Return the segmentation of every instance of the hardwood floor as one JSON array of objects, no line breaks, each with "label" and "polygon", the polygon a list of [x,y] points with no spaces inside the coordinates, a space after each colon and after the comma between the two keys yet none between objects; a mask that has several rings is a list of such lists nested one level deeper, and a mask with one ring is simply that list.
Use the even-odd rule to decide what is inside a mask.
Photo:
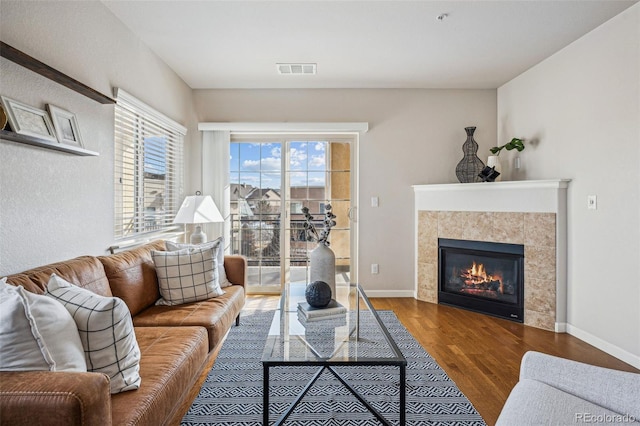
[{"label": "hardwood floor", "polygon": [[[423,302],[410,298],[377,298],[371,300],[376,310],[392,310],[412,335],[437,362],[470,400],[489,425],[494,424],[509,393],[518,380],[521,359],[525,352],[533,350],[604,367],[636,372],[640,371],[621,361],[568,334],[559,334],[530,327],[509,321],[450,307]],[[279,298],[275,296],[257,296],[249,296],[245,310],[262,310],[275,309]]]}]

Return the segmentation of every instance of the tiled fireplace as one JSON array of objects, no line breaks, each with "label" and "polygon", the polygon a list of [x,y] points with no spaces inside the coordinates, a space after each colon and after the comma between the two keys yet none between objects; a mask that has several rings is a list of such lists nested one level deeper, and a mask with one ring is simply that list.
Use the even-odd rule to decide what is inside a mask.
[{"label": "tiled fireplace", "polygon": [[416,276],[416,298],[427,302],[438,303],[438,239],[479,242],[504,243],[511,245],[522,245],[524,249],[524,318],[520,319],[527,325],[564,333],[566,320],[566,191],[569,180],[551,180],[437,185],[414,185],[415,196],[416,248],[417,255]]}]

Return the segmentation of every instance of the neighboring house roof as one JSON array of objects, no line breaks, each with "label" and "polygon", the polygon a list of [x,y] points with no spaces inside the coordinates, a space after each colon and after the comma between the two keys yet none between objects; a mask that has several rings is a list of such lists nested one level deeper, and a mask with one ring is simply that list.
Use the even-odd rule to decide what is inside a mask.
[{"label": "neighboring house roof", "polygon": [[260,201],[271,201],[280,202],[281,198],[279,193],[277,190],[269,188],[262,189],[254,187],[252,185],[232,183],[230,186],[230,201],[236,205],[237,213],[242,217],[250,217],[254,215],[251,205],[255,205]]},{"label": "neighboring house roof", "polygon": [[[255,202],[256,201],[264,200],[269,201],[281,201],[281,196],[278,189],[268,188],[258,188],[248,184],[231,183],[230,186],[230,200],[235,201],[242,199]],[[323,200],[325,196],[325,186],[303,186],[301,187],[291,187],[291,199],[304,199],[308,197],[311,199]]]},{"label": "neighboring house roof", "polygon": [[270,188],[258,188],[248,184],[242,184],[232,183],[230,186],[230,197],[231,201],[237,201],[238,199],[242,199],[256,201],[262,200],[273,201],[280,201],[281,197],[280,196],[279,190]]},{"label": "neighboring house roof", "polygon": [[254,216],[253,212],[247,201],[243,199],[239,199],[237,203],[238,209],[238,214],[242,217],[250,217]]},{"label": "neighboring house roof", "polygon": [[245,198],[248,200],[257,201],[261,200],[272,201],[280,201],[281,199],[279,192],[276,190],[269,188],[262,189],[258,188],[254,188]]},{"label": "neighboring house roof", "polygon": [[248,194],[252,192],[256,188],[251,185],[243,184],[232,183],[230,186],[230,199],[233,201],[240,199],[246,199]]}]

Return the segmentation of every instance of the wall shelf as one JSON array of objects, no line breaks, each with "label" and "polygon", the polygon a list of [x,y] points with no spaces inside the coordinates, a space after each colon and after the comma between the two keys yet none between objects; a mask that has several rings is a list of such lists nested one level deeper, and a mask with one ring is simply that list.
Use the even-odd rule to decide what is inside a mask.
[{"label": "wall shelf", "polygon": [[0,130],[0,139],[15,142],[22,143],[30,145],[59,151],[82,156],[99,156],[99,153],[75,146],[54,142],[36,137],[24,135],[5,130]]},{"label": "wall shelf", "polygon": [[[114,104],[115,100],[105,95],[51,67],[15,48],[1,41],[0,42],[0,56],[26,68],[91,99],[102,104]],[[59,151],[84,156],[99,156],[99,153],[75,146],[51,141],[33,136],[25,135],[5,130],[0,130],[0,139]]]},{"label": "wall shelf", "polygon": [[39,74],[73,90],[97,102],[104,104],[114,104],[115,100],[97,91],[51,67],[7,44],[0,40],[0,56],[12,61]]}]

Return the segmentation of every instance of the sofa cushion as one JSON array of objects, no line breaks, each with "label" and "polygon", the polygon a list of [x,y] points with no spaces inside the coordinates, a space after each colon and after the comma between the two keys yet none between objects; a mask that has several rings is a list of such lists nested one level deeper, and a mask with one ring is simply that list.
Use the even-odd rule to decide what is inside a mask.
[{"label": "sofa cushion", "polygon": [[524,356],[521,364],[520,379],[529,379],[538,381],[615,412],[629,414],[640,423],[640,374],[622,371],[600,367],[529,350]]},{"label": "sofa cushion", "polygon": [[25,291],[22,286],[7,285],[4,277],[0,282],[0,347],[2,351],[0,358],[0,371],[25,371],[34,370],[87,372],[83,347],[81,343],[76,324],[70,314],[60,303],[45,296]]},{"label": "sofa cushion", "polygon": [[166,249],[169,251],[176,251],[187,248],[190,249],[195,249],[209,247],[214,247],[216,251],[217,266],[216,271],[216,279],[222,289],[233,284],[228,280],[224,265],[224,237],[220,237],[213,241],[201,244],[192,244],[176,243],[169,241],[165,241]]},{"label": "sofa cushion", "polygon": [[27,291],[38,294],[43,294],[51,276],[54,273],[77,286],[91,291],[102,296],[111,297],[112,293],[105,271],[101,263],[97,258],[90,256],[82,256],[73,259],[42,266],[25,271],[21,273],[10,275],[6,278],[8,283],[14,285],[22,285]]},{"label": "sofa cushion", "polygon": [[236,285],[225,288],[225,295],[203,301],[175,306],[152,306],[134,317],[134,326],[139,327],[172,326],[199,326],[207,328],[209,343],[209,350],[215,348],[232,325],[244,305],[245,300],[244,287]]},{"label": "sofa cushion", "polygon": [[506,402],[497,421],[496,426],[559,425],[567,425],[584,423],[615,424],[624,423],[621,415],[607,409],[535,380],[527,379],[521,379],[513,389]]},{"label": "sofa cushion", "polygon": [[156,268],[161,298],[156,304],[172,306],[210,299],[224,294],[219,285],[216,271],[218,267],[216,247],[211,246],[195,249],[187,249],[169,252],[165,251],[151,251],[152,256]]},{"label": "sofa cushion", "polygon": [[112,394],[139,388],[140,383],[139,366],[140,354],[130,314],[123,301],[114,297],[103,297],[69,283],[53,274],[47,287],[47,295],[63,304],[71,314],[77,325],[84,351],[88,371],[105,373],[110,377]]},{"label": "sofa cushion", "polygon": [[155,303],[160,297],[155,269],[151,255],[151,250],[165,250],[165,245],[163,241],[156,241],[137,248],[112,255],[97,257],[104,267],[104,272],[109,281],[113,295],[120,298],[125,302],[133,316]]},{"label": "sofa cushion", "polygon": [[208,355],[206,331],[201,327],[136,327],[135,331],[142,356],[140,364],[141,386],[137,391],[112,395],[112,417],[113,425],[165,425],[180,407],[179,401],[183,401],[197,380]]}]

